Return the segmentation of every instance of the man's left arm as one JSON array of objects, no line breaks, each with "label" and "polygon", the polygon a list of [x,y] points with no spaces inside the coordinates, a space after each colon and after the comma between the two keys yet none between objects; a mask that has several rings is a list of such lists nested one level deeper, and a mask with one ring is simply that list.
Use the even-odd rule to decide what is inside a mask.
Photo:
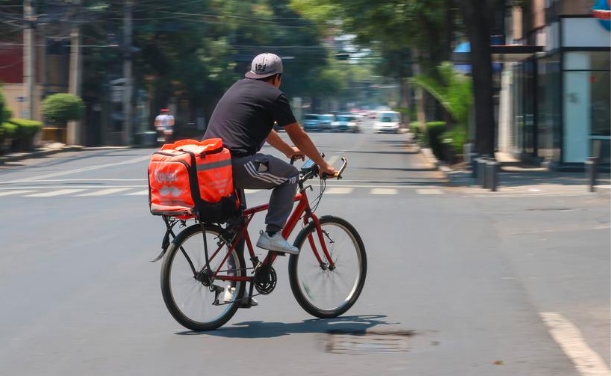
[{"label": "man's left arm", "polygon": [[289,158],[295,154],[295,149],[285,142],[276,131],[272,129],[270,133],[267,138],[267,143],[278,150],[284,154]]}]

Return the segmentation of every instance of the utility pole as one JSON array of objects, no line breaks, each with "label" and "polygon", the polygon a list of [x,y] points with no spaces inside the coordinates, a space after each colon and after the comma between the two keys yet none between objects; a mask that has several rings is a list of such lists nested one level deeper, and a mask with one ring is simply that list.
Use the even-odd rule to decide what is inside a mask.
[{"label": "utility pole", "polygon": [[[69,93],[79,97],[81,96],[81,82],[82,72],[81,55],[80,10],[81,0],[73,0],[76,9],[75,16],[72,22],[70,38],[71,39],[70,62]],[[80,121],[71,121],[68,123],[67,136],[67,143],[71,145],[78,145],[81,141],[81,126]]]},{"label": "utility pole", "polygon": [[124,42],[123,47],[124,51],[124,62],[123,67],[124,73],[123,102],[124,126],[124,143],[129,146],[131,146],[133,141],[132,132],[132,108],[131,104],[132,90],[132,16],[133,0],[125,0],[124,17]]},{"label": "utility pole", "polygon": [[32,119],[34,116],[35,82],[35,44],[34,21],[34,13],[33,0],[24,0],[24,18],[26,25],[24,32],[24,97],[27,102],[26,109],[23,114],[19,114],[19,116],[28,119]]}]

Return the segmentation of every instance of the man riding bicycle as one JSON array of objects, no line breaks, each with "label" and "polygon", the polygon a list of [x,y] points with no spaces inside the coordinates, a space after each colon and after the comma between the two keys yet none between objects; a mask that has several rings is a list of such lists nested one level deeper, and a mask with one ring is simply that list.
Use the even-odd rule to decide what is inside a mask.
[{"label": "man riding bicycle", "polygon": [[[271,155],[260,153],[262,146],[266,142],[290,158],[307,156],[318,165],[321,173],[335,174],[336,170],[322,158],[309,136],[302,129],[296,121],[287,98],[279,89],[283,72],[282,60],[276,54],[264,53],[253,58],[250,71],[245,74],[245,78],[234,83],[225,93],[216,106],[203,138],[221,138],[224,144],[231,152],[234,186],[239,189],[272,189],[268,212],[265,219],[266,227],[265,231],[261,231],[256,247],[280,253],[298,254],[299,250],[284,239],[281,233],[293,207],[298,180],[299,171],[292,165]],[[291,146],[284,141],[273,128],[275,123],[285,131],[295,146]]]}]

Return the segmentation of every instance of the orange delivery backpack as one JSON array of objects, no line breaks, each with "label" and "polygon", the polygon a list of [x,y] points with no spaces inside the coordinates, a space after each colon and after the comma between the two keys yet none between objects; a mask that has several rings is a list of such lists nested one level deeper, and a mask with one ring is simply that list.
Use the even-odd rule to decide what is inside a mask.
[{"label": "orange delivery backpack", "polygon": [[224,147],[221,138],[213,138],[201,141],[189,139],[163,145],[160,150],[153,153],[148,166],[149,202],[150,211],[154,215],[181,217],[197,217],[201,222],[214,223],[223,223],[230,217],[236,214],[239,204],[233,185],[231,157],[229,150]]}]

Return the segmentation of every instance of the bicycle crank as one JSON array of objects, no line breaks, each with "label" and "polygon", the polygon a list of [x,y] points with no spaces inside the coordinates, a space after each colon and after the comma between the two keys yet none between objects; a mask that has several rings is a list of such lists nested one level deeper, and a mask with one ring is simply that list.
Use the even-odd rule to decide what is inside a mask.
[{"label": "bicycle crank", "polygon": [[277,275],[274,268],[270,265],[264,265],[260,264],[255,270],[253,283],[256,289],[260,294],[265,295],[269,294],[275,289],[277,282]]}]

